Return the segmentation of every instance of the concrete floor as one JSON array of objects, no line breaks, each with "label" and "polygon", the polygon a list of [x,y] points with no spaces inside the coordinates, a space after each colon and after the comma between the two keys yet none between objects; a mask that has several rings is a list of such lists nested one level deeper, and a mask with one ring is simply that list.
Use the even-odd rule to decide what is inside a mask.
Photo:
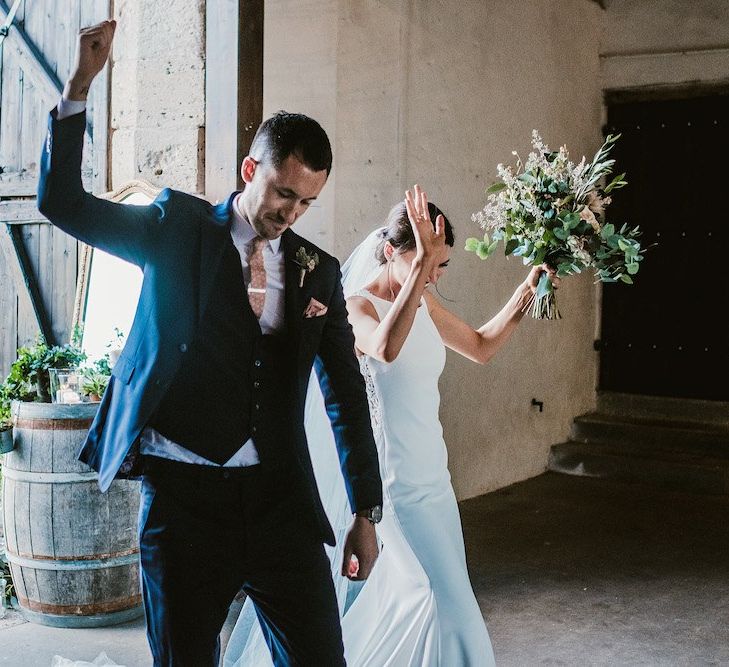
[{"label": "concrete floor", "polygon": [[[588,666],[649,665],[729,665],[729,497],[669,493],[605,480],[569,477],[550,473],[461,504],[472,580],[489,627],[499,666],[562,665]],[[0,620],[0,664],[16,667],[50,667],[53,654],[90,661],[102,650],[125,667],[145,667],[150,664],[142,622],[96,630],[61,630],[25,623],[14,625]]]},{"label": "concrete floor", "polygon": [[502,667],[536,665],[674,665],[678,666],[729,665],[729,497],[660,492],[647,487],[548,473],[537,478],[461,504],[472,580],[490,631],[498,664]]}]

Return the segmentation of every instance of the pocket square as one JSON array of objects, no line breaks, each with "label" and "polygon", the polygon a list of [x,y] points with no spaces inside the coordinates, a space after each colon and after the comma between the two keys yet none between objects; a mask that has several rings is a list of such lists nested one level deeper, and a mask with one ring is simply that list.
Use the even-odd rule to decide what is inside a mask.
[{"label": "pocket square", "polygon": [[328,307],[311,297],[310,301],[303,314],[304,318],[310,318],[319,317],[324,315],[328,312]]}]

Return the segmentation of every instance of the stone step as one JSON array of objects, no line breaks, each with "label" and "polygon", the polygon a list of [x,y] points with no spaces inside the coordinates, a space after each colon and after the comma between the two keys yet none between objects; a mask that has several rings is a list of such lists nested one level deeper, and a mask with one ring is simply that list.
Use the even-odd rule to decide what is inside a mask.
[{"label": "stone step", "polygon": [[652,485],[666,490],[725,495],[729,494],[729,458],[708,456],[702,452],[692,451],[667,450],[659,447],[637,447],[627,443],[586,443],[570,441],[551,447],[547,469],[558,473],[590,477],[609,478],[627,482],[637,482]]},{"label": "stone step", "polygon": [[597,412],[592,412],[575,418],[571,427],[570,441],[581,443],[625,445],[629,450],[638,452],[649,450],[656,456],[661,452],[683,452],[725,459],[729,459],[729,427],[720,424],[672,420],[658,420],[651,418],[623,417]]},{"label": "stone step", "polygon": [[597,412],[618,417],[674,421],[704,424],[710,424],[729,427],[729,403],[718,401],[665,397],[661,397],[600,391],[597,395]]}]

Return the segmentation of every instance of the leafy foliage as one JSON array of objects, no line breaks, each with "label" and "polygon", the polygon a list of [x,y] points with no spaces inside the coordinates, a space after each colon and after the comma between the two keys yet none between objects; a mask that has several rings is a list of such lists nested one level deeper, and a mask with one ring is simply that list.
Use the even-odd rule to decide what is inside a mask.
[{"label": "leafy foliage", "polygon": [[15,591],[11,576],[10,567],[6,555],[2,552],[0,552],[0,580],[5,580],[5,585],[0,590],[0,606],[10,607],[17,603],[15,596]]},{"label": "leafy foliage", "polygon": [[75,340],[61,346],[48,346],[43,337],[39,334],[34,345],[18,348],[17,357],[11,366],[10,371],[4,382],[0,386],[0,416],[10,414],[10,402],[14,400],[50,402],[49,381],[49,368],[77,368],[86,360],[86,356]]},{"label": "leafy foliage", "polygon": [[109,356],[107,353],[105,356],[98,360],[90,367],[82,369],[82,391],[84,395],[97,400],[101,399],[109,383],[111,372]]},{"label": "leafy foliage", "polygon": [[[485,231],[483,239],[468,238],[465,249],[485,260],[496,252],[499,242],[503,243],[505,254],[520,257],[525,265],[536,266],[545,263],[555,268],[559,277],[577,274],[588,268],[592,268],[598,281],[632,283],[643,259],[639,227],[630,228],[626,223],[618,229],[604,222],[605,209],[611,202],[610,193],[627,185],[624,173],[614,176],[602,189],[599,184],[612,174],[615,160],[608,157],[620,135],[609,135],[590,163],[583,160],[576,165],[571,162],[565,145],[557,151],[550,151],[535,129],[532,135],[533,151],[524,164],[517,154],[516,168],[499,164],[497,170],[501,180],[487,189],[487,205],[472,217]],[[541,282],[536,299],[554,298],[551,283],[547,280]],[[534,314],[539,317],[536,304]]]}]

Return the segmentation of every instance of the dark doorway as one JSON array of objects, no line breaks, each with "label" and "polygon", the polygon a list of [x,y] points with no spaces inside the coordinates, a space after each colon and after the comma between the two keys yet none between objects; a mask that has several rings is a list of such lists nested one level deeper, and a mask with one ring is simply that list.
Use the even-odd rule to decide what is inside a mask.
[{"label": "dark doorway", "polygon": [[729,94],[721,94],[689,99],[609,103],[607,132],[623,134],[614,151],[618,170],[627,172],[628,187],[616,192],[607,217],[618,227],[624,222],[641,225],[643,245],[658,244],[648,251],[634,285],[608,284],[603,289],[600,370],[600,390],[639,394],[729,401],[729,351],[725,309],[729,306],[729,264],[725,255],[729,238]]}]

